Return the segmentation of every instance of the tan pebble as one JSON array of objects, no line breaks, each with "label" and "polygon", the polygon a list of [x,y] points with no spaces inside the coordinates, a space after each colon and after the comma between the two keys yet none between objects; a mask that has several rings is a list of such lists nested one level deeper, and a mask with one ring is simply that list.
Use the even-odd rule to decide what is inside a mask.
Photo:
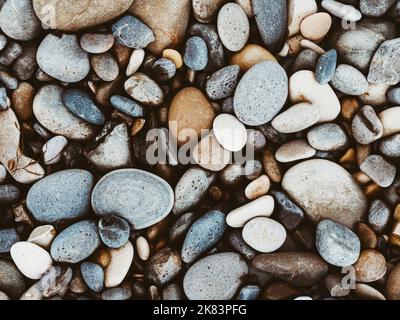
[{"label": "tan pebble", "polygon": [[139,258],[144,261],[147,261],[150,256],[150,247],[148,241],[143,236],[139,236],[136,240],[136,247]]},{"label": "tan pebble", "polygon": [[117,61],[120,68],[124,69],[128,65],[133,49],[126,47],[122,45],[117,42],[115,42],[113,47],[112,48],[113,55],[114,55]]},{"label": "tan pebble", "polygon": [[396,222],[393,228],[392,232],[390,236],[389,241],[392,245],[399,246],[400,246],[400,222]]},{"label": "tan pebble", "polygon": [[349,148],[343,156],[339,160],[341,164],[350,163],[355,163],[356,159],[356,153],[354,148]]},{"label": "tan pebble", "polygon": [[33,110],[32,108],[35,91],[34,87],[30,84],[26,82],[21,82],[16,90],[11,93],[11,102],[14,110],[18,118],[22,121],[29,121],[33,116]]},{"label": "tan pebble", "polygon": [[307,39],[313,41],[317,41],[325,37],[329,31],[331,27],[332,23],[332,17],[327,13],[323,12],[319,12],[306,17],[301,23],[300,29],[302,35]]},{"label": "tan pebble", "polygon": [[367,283],[376,281],[380,279],[385,275],[386,271],[386,262],[385,258],[382,254],[375,250],[371,249],[366,250],[362,251],[357,261],[354,265],[356,273],[356,278],[357,282],[362,282]]},{"label": "tan pebble", "polygon": [[400,300],[400,264],[397,264],[394,268],[390,273],[387,280],[386,287],[386,296],[388,300]]},{"label": "tan pebble", "polygon": [[235,0],[235,2],[241,6],[246,13],[249,18],[250,18],[254,16],[254,12],[253,12],[251,0]]},{"label": "tan pebble", "polygon": [[364,185],[365,184],[369,183],[371,180],[366,174],[360,171],[353,174],[354,177],[359,183]]},{"label": "tan pebble", "polygon": [[252,200],[258,198],[267,194],[269,190],[271,185],[270,180],[267,175],[262,175],[247,185],[245,192],[247,199]]},{"label": "tan pebble", "polygon": [[137,49],[133,51],[130,57],[129,63],[126,70],[126,76],[129,77],[131,76],[138,71],[144,60],[145,55],[145,51],[142,49]]},{"label": "tan pebble", "polygon": [[332,297],[341,297],[349,295],[351,290],[350,289],[343,286],[343,275],[335,273],[331,273],[333,274],[329,274],[325,277],[324,282],[325,287],[328,291]]},{"label": "tan pebble", "polygon": [[299,54],[302,50],[301,41],[304,39],[302,35],[297,35],[290,37],[286,42],[289,47],[289,55],[291,56],[295,56]]},{"label": "tan pebble", "polygon": [[133,137],[137,135],[143,128],[146,122],[146,120],[144,119],[135,119],[133,122],[131,129],[131,137]]},{"label": "tan pebble", "polygon": [[88,290],[88,289],[79,271],[76,271],[76,272],[68,286],[69,290],[74,293],[78,294],[87,292]]},{"label": "tan pebble", "polygon": [[309,40],[305,39],[304,39],[300,41],[300,43],[301,47],[305,49],[310,49],[316,52],[320,55],[322,55],[326,53],[326,51],[322,48],[313,42]]},{"label": "tan pebble", "polygon": [[376,195],[381,189],[380,186],[373,182],[369,183],[364,189],[364,193],[365,193],[367,197],[372,197]]},{"label": "tan pebble", "polygon": [[280,282],[275,282],[269,285],[268,286],[263,292],[261,298],[265,300],[287,300],[295,297],[302,293],[301,292],[301,291],[295,287],[291,286],[288,284],[284,282],[278,281]]},{"label": "tan pebble", "polygon": [[168,228],[170,224],[170,220],[167,218],[164,219],[152,226],[147,229],[146,235],[146,239],[151,242],[152,242],[159,238],[161,234],[163,234]]},{"label": "tan pebble", "polygon": [[123,77],[119,76],[117,79],[112,82],[107,82],[97,87],[97,91],[95,92],[95,96],[96,100],[100,105],[105,106],[109,106],[110,97],[112,96],[114,92],[120,88],[123,84]]},{"label": "tan pebble", "polygon": [[242,72],[248,71],[251,67],[260,62],[265,61],[277,61],[275,57],[267,50],[259,45],[253,44],[248,44],[243,49],[231,56],[230,63],[232,65],[239,65]]},{"label": "tan pebble", "polygon": [[100,248],[95,254],[94,261],[102,267],[105,268],[109,265],[111,259],[109,250],[108,250],[104,248]]},{"label": "tan pebble", "polygon": [[129,270],[133,260],[134,250],[132,244],[129,240],[125,245],[120,248],[116,249],[109,249],[110,257],[110,262],[104,271],[105,279],[105,287],[110,288],[115,287],[122,283]]},{"label": "tan pebble", "polygon": [[282,180],[282,174],[281,169],[278,163],[275,158],[273,150],[268,146],[267,145],[263,153],[263,160],[262,158],[263,167],[268,176],[273,182],[278,183]]},{"label": "tan pebble", "polygon": [[316,150],[309,145],[305,140],[293,140],[286,143],[281,146],[275,153],[275,157],[278,161],[282,163],[286,163],[309,158],[313,157],[316,153]]},{"label": "tan pebble", "polygon": [[180,69],[183,65],[183,60],[181,55],[177,50],[171,49],[165,49],[162,54],[162,57],[169,60],[173,61],[177,69]]},{"label": "tan pebble", "polygon": [[51,225],[43,225],[34,229],[29,236],[27,240],[29,242],[31,242],[47,250],[50,246],[52,241],[56,235],[56,231],[54,227]]},{"label": "tan pebble", "polygon": [[360,108],[360,104],[356,97],[345,97],[340,99],[341,109],[341,115],[343,119],[349,122],[353,119],[354,116]]},{"label": "tan pebble", "polygon": [[365,145],[357,144],[356,147],[356,153],[357,163],[359,166],[364,162],[366,158],[371,155],[371,146],[369,145]]},{"label": "tan pebble", "polygon": [[394,212],[394,217],[398,222],[400,219],[400,204],[398,204],[395,209]]},{"label": "tan pebble", "polygon": [[286,43],[285,43],[282,48],[280,52],[279,51],[278,56],[283,57],[287,57],[289,55],[290,49],[289,45]]},{"label": "tan pebble", "polygon": [[356,285],[356,289],[354,290],[353,291],[356,296],[364,300],[386,300],[385,296],[380,292],[376,289],[369,285],[361,283],[357,283]]},{"label": "tan pebble", "polygon": [[355,231],[360,240],[362,249],[373,249],[377,247],[378,241],[377,237],[375,233],[371,227],[364,223],[358,223],[355,227]]}]

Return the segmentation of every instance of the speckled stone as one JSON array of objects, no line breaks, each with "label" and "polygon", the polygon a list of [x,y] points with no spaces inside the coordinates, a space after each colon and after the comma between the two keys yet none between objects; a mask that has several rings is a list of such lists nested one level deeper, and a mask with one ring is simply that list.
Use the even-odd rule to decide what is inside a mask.
[{"label": "speckled stone", "polygon": [[113,24],[112,28],[112,32],[117,42],[122,45],[131,48],[137,49],[146,47],[155,40],[154,32],[146,25],[137,18],[130,15],[126,15],[115,23]]},{"label": "speckled stone", "polygon": [[145,105],[154,106],[159,106],[163,102],[164,98],[164,94],[162,90],[158,84],[146,74],[137,72],[126,81],[124,86],[127,93],[135,100]]},{"label": "speckled stone", "polygon": [[103,243],[110,248],[116,249],[121,247],[126,244],[129,239],[130,235],[130,227],[128,223],[123,219],[113,215],[109,215],[111,216],[106,216],[99,220],[98,227],[100,237]]},{"label": "speckled stone", "polygon": [[219,70],[212,74],[208,80],[207,80],[205,89],[209,98],[213,100],[217,100],[226,98],[232,96],[234,93],[240,78],[240,67],[236,65],[232,65],[223,68]]},{"label": "speckled stone", "polygon": [[13,245],[19,241],[20,241],[20,238],[18,234],[15,229],[11,228],[7,228],[9,229],[0,229],[0,253],[8,253]]},{"label": "speckled stone", "polygon": [[381,155],[372,155],[367,158],[364,161],[360,166],[360,170],[366,174],[376,183],[380,186],[385,188],[390,186],[393,182],[395,178],[396,174],[396,167],[392,164],[384,159]]},{"label": "speckled stone", "polygon": [[114,43],[114,37],[112,34],[104,33],[106,34],[98,33],[86,33],[81,37],[80,41],[80,45],[86,52],[94,54],[98,54],[106,52],[111,49]]},{"label": "speckled stone", "polygon": [[102,267],[97,264],[89,262],[85,262],[81,265],[80,269],[82,277],[89,289],[95,292],[100,292],[103,290],[104,284],[104,271]]},{"label": "speckled stone", "polygon": [[0,259],[0,275],[1,273],[0,282],[0,290],[9,296],[10,298],[17,299],[22,295],[26,288],[25,280],[22,274],[12,262],[4,259]]},{"label": "speckled stone", "polygon": [[95,54],[91,55],[90,60],[92,69],[101,80],[108,82],[112,82],[118,77],[119,73],[119,67],[117,62],[115,58],[110,53],[106,52],[101,54]]},{"label": "speckled stone", "polygon": [[15,185],[9,184],[3,184],[5,185],[0,185],[0,206],[5,206],[14,204],[20,199],[21,195],[20,189]]},{"label": "speckled stone", "polygon": [[306,48],[299,53],[293,63],[292,68],[292,72],[294,73],[301,70],[315,70],[320,56],[317,52],[311,49]]},{"label": "speckled stone", "polygon": [[208,63],[208,51],[207,46],[205,42],[200,36],[195,36],[188,39],[186,43],[184,57],[184,62],[187,67],[193,70],[198,71],[205,69]]},{"label": "speckled stone", "polygon": [[395,2],[395,0],[360,0],[360,10],[363,15],[373,17],[380,17],[384,15],[390,8]]},{"label": "speckled stone", "polygon": [[352,66],[344,64],[340,64],[336,69],[332,81],[332,86],[336,89],[348,95],[361,95],[368,91],[368,84],[367,80],[363,74],[358,70]]},{"label": "speckled stone", "polygon": [[145,272],[147,278],[153,283],[159,286],[161,286],[170,281],[179,274],[182,268],[182,261],[178,252],[167,247],[165,247],[152,256],[146,263]]},{"label": "speckled stone", "polygon": [[136,118],[136,117],[140,117],[144,116],[144,109],[141,105],[130,99],[122,96],[117,95],[110,97],[110,101],[113,107],[129,116]]},{"label": "speckled stone", "polygon": [[383,140],[379,143],[379,149],[384,156],[391,157],[396,157],[396,158],[400,157],[400,134],[396,134]]},{"label": "speckled stone", "polygon": [[316,77],[317,81],[321,84],[326,84],[330,82],[333,78],[336,70],[337,62],[337,53],[335,49],[331,49],[321,56],[318,61],[316,69]]},{"label": "speckled stone", "polygon": [[307,139],[311,146],[318,150],[325,151],[333,151],[344,148],[348,142],[348,137],[344,131],[339,125],[331,123],[332,124],[324,124],[314,128],[310,130],[307,134]]}]

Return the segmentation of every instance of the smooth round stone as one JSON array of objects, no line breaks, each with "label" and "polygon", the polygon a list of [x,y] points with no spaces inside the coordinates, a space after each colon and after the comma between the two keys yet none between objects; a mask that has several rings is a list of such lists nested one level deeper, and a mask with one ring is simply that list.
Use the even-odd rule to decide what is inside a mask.
[{"label": "smooth round stone", "polygon": [[205,23],[209,23],[214,21],[219,9],[220,9],[222,5],[227,1],[223,0],[192,0],[192,4],[194,16],[199,22]]},{"label": "smooth round stone", "polygon": [[154,32],[146,25],[137,18],[131,15],[127,15],[122,18],[112,25],[112,32],[117,42],[122,45],[130,48],[137,49],[146,47],[155,40]]},{"label": "smooth round stone", "polygon": [[184,291],[187,297],[191,300],[224,300],[231,299],[235,294],[241,283],[241,277],[247,275],[248,271],[248,267],[246,263],[239,254],[235,253],[227,252],[210,255],[200,260],[191,266],[184,276],[183,285]]},{"label": "smooth round stone", "polygon": [[19,236],[15,229],[11,228],[8,229],[0,229],[0,254],[3,253],[8,253],[13,245],[21,240]]},{"label": "smooth round stone", "polygon": [[10,251],[11,257],[13,261],[18,268],[27,278],[32,279],[40,279],[45,272],[49,269],[52,264],[52,259],[49,253],[45,250],[37,245],[30,242],[23,242],[18,242],[12,246]]},{"label": "smooth round stone", "polygon": [[136,247],[139,258],[143,261],[147,261],[149,258],[151,253],[151,249],[149,244],[146,238],[142,236],[139,236],[136,240]]},{"label": "smooth round stone", "polygon": [[353,291],[356,296],[360,299],[367,300],[386,300],[386,297],[379,291],[373,287],[369,285],[361,283],[357,283],[356,285],[356,289]]},{"label": "smooth round stone", "polygon": [[262,39],[266,47],[271,49],[274,51],[279,51],[285,38],[287,30],[288,22],[287,2],[284,0],[252,0],[252,5],[257,25]]},{"label": "smooth round stone", "polygon": [[274,198],[277,208],[275,216],[277,220],[281,222],[285,227],[287,229],[290,231],[294,230],[301,224],[304,219],[304,213],[285,193],[277,191],[271,191],[271,194]]},{"label": "smooth round stone", "polygon": [[383,111],[378,115],[380,119],[383,126],[384,131],[383,133],[383,137],[387,137],[396,133],[400,132],[400,107],[393,107]]},{"label": "smooth round stone", "polygon": [[361,252],[361,253],[357,261],[354,265],[356,276],[357,281],[367,283],[376,281],[380,279],[385,275],[387,270],[385,257],[377,251],[372,249],[368,249]]},{"label": "smooth round stone", "polygon": [[67,109],[62,100],[63,89],[59,86],[55,85],[49,85],[41,88],[36,95],[33,104],[33,111],[38,121],[47,129],[55,134],[61,135],[73,140],[83,140],[90,139],[95,133],[95,128],[85,121],[77,117]]},{"label": "smooth round stone", "polygon": [[396,105],[400,105],[400,88],[391,88],[391,89],[387,91],[387,98],[389,102]]},{"label": "smooth round stone", "polygon": [[211,129],[215,115],[215,111],[203,93],[197,88],[190,87],[181,89],[173,99],[170,106],[168,117],[170,133],[175,137],[177,137],[178,145],[182,145],[191,140],[199,137],[203,129]]},{"label": "smooth round stone", "polygon": [[184,57],[184,62],[187,67],[193,70],[198,71],[205,69],[208,63],[208,51],[206,43],[200,36],[195,36],[188,39],[186,43]]},{"label": "smooth round stone", "polygon": [[350,174],[340,166],[333,162],[321,159],[313,159],[298,164],[289,169],[284,176],[282,182],[282,187],[301,208],[304,209],[309,218],[316,223],[323,219],[330,219],[351,228],[356,222],[360,221],[364,218],[367,207],[367,200],[363,192]]},{"label": "smooth round stone", "polygon": [[267,50],[263,47],[255,44],[248,44],[242,49],[238,52],[232,55],[230,62],[231,65],[238,65],[243,73],[247,71],[252,67],[258,63],[264,61],[272,61],[277,62],[276,58]]},{"label": "smooth round stone", "polygon": [[318,82],[322,85],[327,84],[332,80],[335,74],[336,69],[337,65],[337,53],[335,49],[331,49],[321,56],[320,57],[317,64],[316,69],[316,78]]},{"label": "smooth round stone", "polygon": [[277,250],[282,246],[286,239],[286,231],[284,227],[279,223],[272,219],[264,217],[259,217],[253,219],[246,223],[244,227],[242,232],[242,236],[245,242],[250,246],[256,250],[263,253],[268,253],[273,252]]},{"label": "smooth round stone", "polygon": [[303,19],[317,12],[318,10],[317,4],[315,0],[288,0],[288,36],[290,37],[299,33],[300,31],[300,26]]},{"label": "smooth round stone", "polygon": [[166,81],[173,78],[175,76],[176,72],[176,64],[172,61],[168,59],[162,58],[161,58],[154,62],[152,66],[151,72],[157,81]]},{"label": "smooth round stone", "polygon": [[117,249],[113,249],[109,250],[110,260],[107,266],[104,271],[105,275],[105,287],[108,288],[115,287],[122,283],[128,272],[131,266],[133,259],[134,253],[134,249],[132,244],[129,240],[125,245]]},{"label": "smooth round stone", "polygon": [[182,176],[179,180],[175,188],[175,201],[173,209],[173,212],[177,215],[181,214],[198,204],[200,201],[206,194],[209,188],[216,178],[216,175],[201,168],[194,167],[187,170]]},{"label": "smooth round stone", "polygon": [[123,219],[113,215],[109,215],[111,216],[106,216],[99,220],[98,229],[99,227],[99,234],[102,241],[105,244],[110,248],[115,248],[113,249],[119,248],[126,244],[129,239],[130,235],[130,228],[128,223]]},{"label": "smooth round stone", "polygon": [[360,95],[365,93],[368,89],[368,83],[365,77],[362,73],[352,66],[344,64],[340,64],[336,69],[334,76],[332,80],[332,86],[336,89],[348,95]]},{"label": "smooth round stone", "polygon": [[160,286],[164,285],[178,275],[182,268],[182,261],[178,252],[167,247],[165,247],[159,251],[148,260],[146,265],[145,272],[146,278],[150,280],[150,282]]},{"label": "smooth round stone", "polygon": [[248,41],[250,33],[250,26],[248,18],[245,12],[239,4],[233,3],[228,3],[223,6],[220,10],[218,16],[217,25],[218,29],[218,33],[223,44],[227,49],[231,51],[236,52],[242,49]]},{"label": "smooth round stone", "polygon": [[95,222],[88,220],[83,220],[72,225],[63,230],[53,241],[50,249],[51,255],[55,261],[63,263],[77,263],[89,257],[100,246],[101,242],[98,232],[97,226]]},{"label": "smooth round stone", "polygon": [[342,225],[329,220],[323,220],[318,223],[316,234],[316,244],[318,252],[325,261],[334,266],[343,267],[349,266],[356,262],[360,254],[360,241],[354,232]]},{"label": "smooth round stone", "polygon": [[103,80],[109,82],[114,81],[118,77],[119,73],[119,67],[117,62],[111,54],[106,52],[101,54],[92,55],[90,59],[92,68],[98,77]]},{"label": "smooth round stone", "polygon": [[293,133],[301,131],[310,127],[318,122],[320,117],[319,111],[318,107],[309,103],[304,102],[293,106],[278,115],[271,123],[275,130],[282,133]]},{"label": "smooth round stone", "polygon": [[331,123],[327,123],[329,124],[324,124],[314,128],[308,131],[307,135],[307,139],[311,146],[317,150],[326,151],[334,151],[345,147],[348,142],[348,138],[343,130],[339,125]]},{"label": "smooth round stone", "polygon": [[34,11],[32,5],[32,1],[28,0],[11,0],[5,2],[1,9],[0,16],[0,27],[3,32],[8,36],[13,39],[21,41],[26,41],[31,40],[35,38],[40,34],[41,28],[41,24]]},{"label": "smooth round stone", "polygon": [[319,123],[321,123],[335,120],[338,115],[339,115],[341,108],[339,100],[332,88],[327,84],[321,85],[316,79],[314,72],[306,70],[299,71],[292,75],[289,81],[290,100],[294,103],[309,102],[319,109],[320,116]]},{"label": "smooth round stone", "polygon": [[126,71],[126,76],[130,77],[131,76],[138,71],[144,60],[145,56],[145,51],[142,49],[137,49],[133,51],[130,57],[128,65]]},{"label": "smooth round stone", "polygon": [[77,40],[76,35],[71,35],[63,34],[60,38],[49,33],[43,40],[40,45],[37,52],[37,62],[40,68],[47,74],[58,80],[65,82],[72,83],[78,82],[84,79],[89,73],[90,69],[90,65],[88,53],[81,48]]},{"label": "smooth round stone", "polygon": [[105,117],[101,111],[96,105],[88,94],[78,89],[69,89],[63,93],[63,103],[68,109],[70,111],[81,119],[95,125],[102,125],[105,121]]},{"label": "smooth round stone", "polygon": [[332,20],[331,16],[327,13],[323,12],[318,12],[320,13],[315,13],[303,19],[300,26],[300,30],[303,37],[312,41],[317,41],[325,37],[328,33],[330,29],[332,24]]},{"label": "smooth round stone", "polygon": [[32,231],[27,240],[29,242],[31,242],[47,250],[50,246],[51,242],[52,242],[56,235],[56,231],[54,227],[51,225],[44,225],[37,227]]},{"label": "smooth round stone", "polygon": [[351,129],[353,134],[354,139],[359,143],[365,145],[369,144],[381,138],[383,131],[383,127],[381,122],[375,112],[373,107],[367,105],[360,109],[360,111],[353,117]]},{"label": "smooth round stone", "polygon": [[14,204],[20,199],[21,195],[21,193],[18,187],[14,185],[0,185],[0,205],[3,206]]},{"label": "smooth round stone", "polygon": [[94,182],[94,177],[90,172],[83,170],[73,169],[60,171],[45,177],[33,185],[29,190],[26,201],[27,207],[37,221],[51,223],[64,220],[72,220],[84,216],[88,211],[90,207],[90,197]]},{"label": "smooth round stone", "polygon": [[292,66],[292,73],[296,72],[300,70],[315,70],[319,58],[319,54],[315,51],[307,48],[307,49],[302,50],[297,56]]},{"label": "smooth round stone", "polygon": [[24,292],[26,288],[24,276],[22,274],[17,268],[14,263],[8,260],[0,259],[0,275],[1,273],[0,281],[0,290],[6,294],[11,298],[18,299]]},{"label": "smooth round stone", "polygon": [[205,169],[212,171],[220,171],[224,169],[228,164],[231,160],[231,153],[227,150],[222,147],[219,143],[215,136],[213,131],[201,140],[194,148],[192,154],[193,159],[199,165]]},{"label": "smooth round stone", "polygon": [[64,148],[68,145],[68,141],[65,137],[61,136],[57,136],[52,138],[46,142],[42,149],[44,161],[46,165],[52,165],[58,163],[61,159],[62,152]]},{"label": "smooth round stone", "polygon": [[236,152],[242,149],[246,145],[247,139],[247,131],[244,125],[233,116],[229,114],[221,114],[215,118],[213,125],[213,131],[217,140],[225,149],[229,151]]},{"label": "smooth round stone", "polygon": [[[174,194],[169,184],[161,178],[143,170],[135,169],[122,169],[111,172],[104,176],[96,185],[92,194],[92,207],[96,214],[101,216],[116,215],[125,219],[132,224],[135,230],[143,229],[153,225],[165,218],[170,212],[174,203]],[[132,203],[138,204],[132,207]]]},{"label": "smooth round stone", "polygon": [[110,99],[111,104],[113,107],[129,116],[136,118],[139,117],[143,117],[145,113],[143,107],[134,101],[125,97],[117,95],[116,96],[112,96]]},{"label": "smooth round stone", "polygon": [[226,217],[226,221],[229,226],[233,228],[240,228],[244,226],[247,222],[256,217],[268,217],[272,215],[274,208],[274,200],[271,196],[267,195],[259,198],[231,211]]},{"label": "smooth round stone", "polygon": [[80,44],[83,49],[87,52],[93,54],[99,54],[104,53],[111,49],[114,43],[114,37],[112,34],[90,33],[86,33],[81,37],[80,42]]},{"label": "smooth round stone", "polygon": [[286,163],[309,158],[313,157],[316,153],[316,150],[309,145],[306,141],[301,139],[296,139],[298,140],[293,140],[284,144],[276,150],[275,156],[276,160],[282,163]]},{"label": "smooth round stone", "polygon": [[271,184],[270,180],[267,175],[261,175],[261,176],[254,180],[246,186],[245,191],[246,198],[250,200],[254,200],[258,198],[267,194],[270,188]]},{"label": "smooth round stone", "polygon": [[227,98],[233,95],[239,81],[240,75],[240,67],[236,65],[232,65],[223,68],[217,71],[210,76],[206,83],[205,89],[209,98],[213,100],[217,100]]},{"label": "smooth round stone", "polygon": [[216,244],[222,237],[226,228],[225,220],[225,216],[220,210],[212,210],[193,223],[188,232],[182,246],[181,256],[183,261],[189,264],[193,262],[201,255]]},{"label": "smooth round stone", "polygon": [[162,90],[158,84],[153,80],[145,74],[137,72],[126,81],[124,86],[126,91],[133,99],[146,105],[153,106],[158,106],[163,102],[164,98],[164,94]]},{"label": "smooth round stone", "polygon": [[400,134],[396,134],[392,136],[381,141],[379,145],[379,149],[383,155],[384,155],[388,157],[400,157]]},{"label": "smooth round stone", "polygon": [[288,94],[288,81],[286,72],[277,62],[265,61],[259,63],[254,66],[243,76],[238,85],[234,97],[234,107],[235,113],[239,120],[245,124],[253,126],[265,124],[273,119],[282,108],[286,101]]},{"label": "smooth round stone", "polygon": [[378,155],[371,155],[364,160],[360,166],[360,170],[366,174],[376,183],[380,186],[384,188],[389,187],[393,182],[395,178],[396,174],[396,167],[392,164],[386,161],[382,156]]},{"label": "smooth round stone", "polygon": [[376,17],[380,17],[384,15],[390,8],[395,2],[395,0],[378,0],[380,1],[372,0],[360,0],[360,10],[363,15],[367,16]]},{"label": "smooth round stone", "polygon": [[352,6],[343,4],[343,3],[333,0],[323,0],[321,4],[324,9],[333,15],[337,17],[345,20],[354,22],[355,21],[359,21],[362,17],[362,16],[361,12],[356,9]]},{"label": "smooth round stone", "polygon": [[95,292],[100,292],[103,290],[104,284],[104,271],[102,267],[97,264],[89,262],[85,262],[81,265],[80,269],[82,277],[89,289]]}]

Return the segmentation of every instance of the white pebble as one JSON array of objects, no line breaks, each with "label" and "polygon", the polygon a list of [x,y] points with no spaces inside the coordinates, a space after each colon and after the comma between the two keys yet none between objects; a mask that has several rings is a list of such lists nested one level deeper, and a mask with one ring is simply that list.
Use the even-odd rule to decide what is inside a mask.
[{"label": "white pebble", "polygon": [[61,156],[63,149],[67,146],[68,142],[68,140],[63,136],[56,136],[46,142],[42,149],[44,157],[44,161],[46,165],[52,165],[57,163],[61,160]]},{"label": "white pebble", "polygon": [[362,16],[361,12],[352,6],[350,5],[346,5],[340,2],[332,0],[323,0],[321,4],[324,9],[333,15],[337,17],[346,21],[353,21],[351,22],[359,21],[362,17]]},{"label": "white pebble", "polygon": [[139,258],[144,261],[147,261],[150,256],[150,247],[148,242],[147,239],[142,236],[139,236],[136,240],[136,247]]},{"label": "white pebble", "polygon": [[29,236],[27,241],[35,244],[45,249],[48,249],[56,235],[56,231],[54,227],[51,225],[43,225],[34,229]]},{"label": "white pebble", "polygon": [[132,52],[128,66],[127,65],[126,76],[128,77],[132,76],[135,72],[136,73],[142,64],[144,60],[145,55],[145,51],[142,49],[137,49]]},{"label": "white pebble", "polygon": [[316,153],[316,150],[309,145],[305,140],[299,139],[297,140],[293,140],[286,143],[281,146],[275,153],[275,157],[278,161],[282,163],[286,163],[309,158],[313,157]]},{"label": "white pebble", "polygon": [[214,134],[219,143],[228,151],[236,152],[242,149],[246,144],[248,135],[245,127],[235,116],[228,114],[221,114],[216,117],[213,124]]},{"label": "white pebble", "polygon": [[382,111],[379,115],[379,117],[384,128],[383,137],[386,137],[396,133],[400,132],[400,107],[393,107]]},{"label": "white pebble", "polygon": [[110,288],[115,287],[122,283],[128,272],[132,263],[134,254],[134,249],[132,244],[129,240],[125,245],[120,248],[116,249],[109,249],[110,261],[104,272],[105,274],[105,287]]}]

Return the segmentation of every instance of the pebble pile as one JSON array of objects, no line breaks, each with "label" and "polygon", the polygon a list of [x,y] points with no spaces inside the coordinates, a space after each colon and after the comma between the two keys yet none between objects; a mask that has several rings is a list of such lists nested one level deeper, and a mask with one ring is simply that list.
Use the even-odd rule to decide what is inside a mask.
[{"label": "pebble pile", "polygon": [[[400,0],[213,0],[99,0],[95,1],[1,0],[0,11],[0,300],[116,300],[139,299],[164,300],[198,299],[213,300],[235,299],[242,300],[322,300],[341,299],[400,300]],[[165,161],[153,161],[149,154],[156,142],[167,155]],[[240,162],[237,155],[251,149],[253,157]],[[188,161],[180,161],[191,150]]]}]

